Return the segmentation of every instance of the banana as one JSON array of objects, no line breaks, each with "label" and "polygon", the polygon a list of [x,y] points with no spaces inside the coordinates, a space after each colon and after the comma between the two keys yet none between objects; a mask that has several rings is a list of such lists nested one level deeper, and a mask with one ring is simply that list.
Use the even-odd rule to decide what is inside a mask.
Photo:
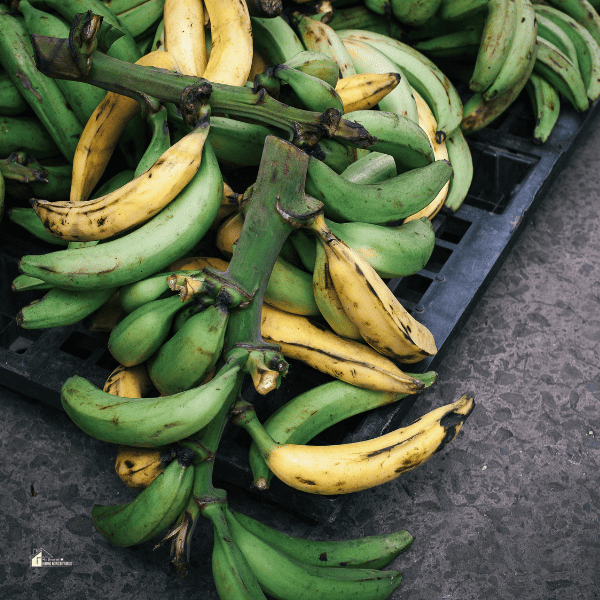
[{"label": "banana", "polygon": [[287,67],[301,71],[304,73],[323,80],[331,86],[335,88],[339,80],[339,69],[336,62],[328,56],[320,52],[315,52],[306,50],[297,54],[283,63]]},{"label": "banana", "polygon": [[146,0],[103,0],[103,3],[116,15],[136,7],[143,3]]},{"label": "banana", "polygon": [[125,11],[119,12],[117,17],[120,24],[125,29],[135,38],[143,35],[153,28],[164,15],[165,0],[146,0],[146,1]]},{"label": "banana", "polygon": [[389,73],[375,74],[358,74],[341,79],[335,89],[342,101],[345,114],[346,113],[359,110],[366,110],[374,107],[392,92],[397,86],[400,81],[400,74],[393,72]]},{"label": "banana", "polygon": [[444,0],[391,0],[391,6],[393,14],[401,23],[416,27],[426,24],[430,19],[434,17]]},{"label": "banana", "polygon": [[332,107],[344,114],[344,105],[342,100],[334,87],[322,79],[313,76],[307,73],[282,65],[277,65],[272,68],[273,75],[290,87],[299,99],[302,105],[307,109],[316,112],[325,112]]},{"label": "banana", "polygon": [[391,179],[397,175],[396,165],[394,159],[388,154],[376,152],[371,152],[357,160],[346,168],[341,174],[342,177],[353,183],[364,184],[379,183]]},{"label": "banana", "polygon": [[532,56],[536,55],[537,21],[531,0],[515,0],[515,25],[514,34],[500,70],[491,84],[482,94],[484,100],[490,100],[509,91],[514,86],[519,85],[519,81],[528,73]]},{"label": "banana", "polygon": [[71,183],[71,175],[72,167],[70,163],[63,164],[45,164],[41,166],[44,171],[44,181],[36,181],[25,183],[7,180],[7,190],[12,197],[22,200],[28,200],[32,197],[40,197],[50,200],[57,200],[62,199],[68,196]]},{"label": "banana", "polygon": [[[81,124],[85,125],[94,111],[103,99],[106,93],[103,89],[84,83],[58,78],[54,80]],[[26,0],[19,0],[17,8],[24,16],[25,23],[30,34],[34,33],[48,37],[69,38],[70,26],[60,18],[50,13],[35,8]]]},{"label": "banana", "polygon": [[[14,85],[24,98],[65,158],[69,161],[73,160],[78,140],[82,133],[83,128],[55,81],[42,74],[36,67],[33,47],[29,38],[29,34],[21,18],[17,18],[6,5],[0,5],[0,29],[3,33],[0,37],[0,62]],[[10,153],[18,148],[10,148]],[[39,160],[40,154],[34,154]]]},{"label": "banana", "polygon": [[412,92],[412,88],[400,68],[384,54],[361,41],[346,39],[343,43],[348,51],[356,71],[360,74],[373,73],[392,73],[397,72],[400,77],[399,83],[394,90],[379,102],[378,108],[383,111],[396,113],[408,118],[415,123],[419,122],[417,108]]},{"label": "banana", "polygon": [[183,2],[176,0],[164,0],[164,49],[172,55],[178,63],[181,73],[202,77],[206,67],[207,59],[204,24],[204,5],[203,0],[187,0]]},{"label": "banana", "polygon": [[326,219],[326,223],[330,230],[354,251],[365,259],[382,278],[393,278],[406,277],[416,273],[425,267],[434,249],[435,243],[435,235],[430,218],[422,217],[418,219],[412,219],[397,227],[389,227],[359,222],[335,223]]},{"label": "banana", "polygon": [[193,452],[184,448],[178,453],[176,458],[144,489],[129,503],[111,506],[95,504],[92,509],[92,517],[95,528],[115,546],[126,547],[139,544],[150,539],[171,525],[185,506],[191,493],[194,476]]},{"label": "banana", "polygon": [[246,3],[235,0],[204,0],[204,5],[210,19],[210,25],[212,45],[203,77],[212,82],[241,86],[246,82],[251,68],[253,49],[252,27]]},{"label": "banana", "polygon": [[238,363],[234,362],[224,365],[210,382],[195,388],[174,395],[155,398],[123,399],[102,391],[84,378],[77,376],[69,377],[61,389],[61,400],[65,411],[78,427],[91,436],[107,442],[132,446],[154,448],[170,444],[188,437],[206,426],[215,416],[229,393],[243,374]]},{"label": "banana", "polygon": [[16,116],[26,111],[29,105],[10,78],[7,72],[0,68],[0,115],[5,116]]},{"label": "banana", "polygon": [[535,117],[535,126],[533,134],[533,143],[538,144],[542,144],[546,142],[552,132],[560,114],[560,97],[555,87],[542,77],[536,73],[532,73],[525,87],[531,101]]},{"label": "banana", "polygon": [[582,77],[586,86],[586,93],[592,102],[600,96],[600,46],[588,30],[575,20],[562,11],[550,6],[535,4],[535,11],[537,16],[543,15],[561,29],[571,39],[577,54],[577,63]]},{"label": "banana", "polygon": [[486,10],[488,6],[488,0],[443,0],[438,12],[438,16],[442,19],[448,21],[460,21]]},{"label": "banana", "polygon": [[576,111],[583,112],[590,106],[585,84],[578,69],[556,46],[538,36],[536,44],[538,48],[537,55],[533,71],[544,77],[548,81],[562,94],[570,101]]},{"label": "banana", "polygon": [[335,289],[329,273],[326,254],[321,245],[317,243],[317,249],[313,275],[313,288],[315,301],[322,316],[334,332],[341,337],[358,341],[362,341],[362,337],[358,328],[348,317],[345,312]]},{"label": "banana", "polygon": [[473,161],[470,149],[461,128],[458,128],[446,138],[446,148],[448,152],[450,164],[452,165],[453,171],[447,196],[445,201],[444,208],[452,212],[456,212],[466,198],[472,182],[474,171]]},{"label": "banana", "polygon": [[339,70],[340,78],[347,77],[356,74],[352,61],[342,41],[335,30],[334,30],[325,23],[317,21],[299,13],[293,13],[291,20],[292,26],[297,32],[300,40],[306,50],[323,53],[333,59],[338,66]]},{"label": "banana", "polygon": [[14,292],[26,291],[35,290],[44,290],[51,289],[52,286],[41,280],[24,275],[21,274],[14,278],[11,284],[11,291]]},{"label": "banana", "polygon": [[413,363],[437,353],[435,341],[430,331],[407,312],[369,263],[333,234],[326,225],[323,216],[318,216],[311,227],[318,236],[327,254],[330,275],[337,293],[347,315],[358,327],[362,336],[368,344],[381,353],[407,363]]},{"label": "banana", "polygon": [[453,57],[466,55],[469,56],[476,56],[479,49],[482,36],[482,28],[468,28],[462,30],[444,34],[419,41],[414,44],[414,48],[430,57]]},{"label": "banana", "polygon": [[312,273],[314,270],[316,258],[316,241],[313,235],[307,232],[303,229],[298,229],[291,233],[288,239],[289,239],[300,258],[302,265],[307,272]]},{"label": "banana", "polygon": [[110,333],[115,326],[126,314],[120,304],[118,291],[101,306],[99,308],[91,317],[88,327],[90,331],[96,331]]},{"label": "banana", "polygon": [[246,429],[253,438],[270,469],[283,482],[293,488],[310,493],[324,495],[344,494],[368,489],[386,483],[419,466],[453,440],[474,408],[474,399],[465,394],[456,402],[434,409],[411,424],[374,439],[339,445],[321,446],[290,444],[278,444],[272,440],[258,421],[253,410],[248,410],[243,418],[236,418],[236,423]]},{"label": "banana", "polygon": [[261,332],[265,341],[280,345],[282,353],[287,357],[297,359],[322,372],[353,385],[369,389],[405,393],[417,393],[423,389],[423,383],[401,371],[395,364],[367,345],[341,337],[302,316],[290,314],[263,303],[261,319]]},{"label": "banana", "polygon": [[208,230],[220,206],[223,186],[219,165],[209,143],[204,145],[200,167],[190,183],[183,190],[178,197],[150,221],[129,234],[90,248],[67,250],[41,255],[30,255],[22,257],[19,266],[21,272],[44,280],[56,286],[82,290],[109,287],[118,287],[140,280],[165,268],[175,260],[181,258],[195,246]]},{"label": "banana", "polygon": [[151,168],[171,146],[170,139],[170,132],[167,120],[167,109],[162,105],[157,112],[147,115],[146,120],[150,126],[151,130],[151,139],[134,172],[132,179],[139,177]]},{"label": "banana", "polygon": [[[357,387],[342,381],[332,381],[313,388],[288,401],[271,414],[263,424],[268,434],[280,444],[306,444],[328,428],[341,421],[350,417],[404,399],[408,394],[370,390]],[[254,485],[261,490],[267,489],[273,475],[261,455],[257,445],[253,441],[249,451],[249,462],[254,478]],[[437,374],[433,372],[413,376],[421,381],[429,388],[437,379]],[[379,565],[355,565],[373,568],[379,568]]]},{"label": "banana", "polygon": [[[70,202],[86,201],[104,172],[122,133],[126,126],[141,110],[139,102],[130,98],[114,92],[108,92],[87,122],[77,144],[77,149],[73,158],[73,178],[70,196]],[[177,65],[171,54],[161,51],[154,51],[138,60],[136,64],[158,67],[173,70],[177,70]]]},{"label": "banana", "polygon": [[[360,600],[385,600],[401,582],[400,572],[354,569],[336,569],[334,574],[331,569],[315,567],[292,559],[267,543],[241,525],[235,518],[230,511],[226,509],[225,514],[232,538],[241,550],[263,591],[270,596],[282,600],[346,600],[351,597]],[[357,579],[347,579],[348,575],[352,577],[355,572]]]},{"label": "banana", "polygon": [[306,50],[301,41],[287,22],[280,16],[276,16],[271,18],[267,18],[252,16],[251,19],[254,46],[269,65],[282,64],[293,58],[298,54]]},{"label": "banana", "polygon": [[321,567],[340,568],[380,569],[386,566],[400,554],[410,547],[414,538],[406,531],[399,531],[391,533],[345,540],[310,540],[285,534],[266,525],[247,515],[236,511],[232,511],[233,517],[250,532],[281,552],[303,563]]},{"label": "banana", "polygon": [[146,364],[142,363],[134,366],[128,367],[120,365],[113,370],[107,379],[103,387],[103,391],[116,396],[127,398],[140,398],[146,396],[155,389],[154,388],[148,373]]},{"label": "banana", "polygon": [[556,24],[542,14],[536,12],[535,17],[537,24],[537,36],[553,44],[579,69],[577,54],[575,46],[568,35]]},{"label": "banana", "polygon": [[487,15],[485,21],[479,49],[476,59],[472,76],[469,85],[470,90],[481,93],[488,89],[500,71],[516,29],[516,9],[514,0],[488,0],[487,7]]},{"label": "banana", "polygon": [[159,474],[164,472],[165,468],[174,458],[169,450],[166,451],[157,449],[138,448],[125,445],[119,445],[115,465],[115,470],[120,479],[129,487],[136,489],[145,489],[154,481]]},{"label": "banana", "polygon": [[390,0],[365,0],[364,3],[366,7],[377,14],[385,16],[389,18],[392,13],[391,8],[391,4]]},{"label": "banana", "polygon": [[212,556],[212,569],[214,582],[220,598],[226,598],[230,600],[267,600],[264,595],[245,557],[232,537],[224,515],[224,505],[220,502],[209,502],[202,505],[202,515],[210,520],[213,526],[214,538]]},{"label": "banana", "polygon": [[402,28],[393,20],[375,12],[365,5],[358,5],[345,8],[335,8],[332,19],[327,23],[333,30],[354,29],[361,29],[373,31],[378,31],[393,38],[400,39],[403,33]]},{"label": "banana", "polygon": [[600,16],[592,3],[587,0],[548,0],[547,4],[556,9],[563,12],[577,22],[587,30],[600,46]]},{"label": "banana", "polygon": [[26,329],[45,329],[53,327],[61,327],[79,322],[99,308],[115,294],[117,288],[104,288],[100,290],[79,290],[75,291],[56,287],[49,290],[44,297],[25,306],[17,313],[16,318],[17,325]]},{"label": "banana", "polygon": [[341,143],[335,140],[325,138],[321,138],[318,143],[311,149],[310,154],[321,161],[337,173],[341,173],[349,166],[355,162],[357,158],[358,149]]},{"label": "banana", "polygon": [[432,61],[410,46],[387,36],[358,29],[338,31],[342,40],[353,39],[364,42],[383,53],[399,67],[412,87],[425,99],[435,116],[439,129],[437,133],[437,138],[440,142],[461,123],[463,111],[462,102],[454,86],[446,76]]},{"label": "banana", "polygon": [[49,233],[45,228],[33,209],[29,208],[13,207],[7,211],[7,215],[10,220],[18,224],[37,238],[47,243],[60,246],[67,246],[68,242]]},{"label": "banana", "polygon": [[344,221],[356,221],[366,223],[391,223],[406,218],[427,206],[438,194],[450,178],[452,170],[448,161],[435,161],[428,165],[405,172],[389,180],[375,184],[355,184],[336,174],[321,162],[311,158],[306,179],[306,192],[324,203],[325,214],[331,218]]},{"label": "banana", "polygon": [[125,366],[133,366],[144,362],[158,350],[166,339],[169,333],[172,321],[176,313],[185,306],[178,295],[166,298],[155,300],[142,305],[122,319],[112,330],[108,342],[108,348],[113,357],[121,364]]},{"label": "banana", "polygon": [[229,311],[225,305],[218,303],[204,308],[199,307],[197,312],[190,317],[177,332],[162,344],[148,361],[149,374],[156,388],[165,396],[185,391],[199,385],[206,375],[215,365],[223,350],[224,338],[229,317]]},{"label": "banana", "polygon": [[39,119],[25,116],[0,116],[0,154],[5,157],[12,152],[23,151],[30,155],[34,155],[38,160],[49,157],[56,156],[60,154],[59,148],[50,134],[46,129]]}]

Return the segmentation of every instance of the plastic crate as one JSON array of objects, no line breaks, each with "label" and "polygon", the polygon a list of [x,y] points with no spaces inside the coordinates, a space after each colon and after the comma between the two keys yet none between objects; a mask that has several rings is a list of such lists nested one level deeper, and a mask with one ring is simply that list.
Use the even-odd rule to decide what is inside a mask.
[{"label": "plastic crate", "polygon": [[[565,104],[552,135],[545,145],[535,145],[530,141],[534,125],[531,108],[521,99],[489,127],[468,137],[476,173],[465,204],[454,214],[439,214],[433,221],[436,238],[435,249],[426,267],[418,274],[389,282],[391,288],[404,306],[433,333],[439,349],[438,355],[410,367],[413,372],[434,371],[482,295],[546,191],[597,110],[597,103],[580,115]],[[68,377],[79,374],[101,387],[117,363],[107,350],[108,334],[90,332],[84,321],[71,326],[44,330],[25,330],[17,326],[14,317],[21,307],[42,296],[43,292],[12,293],[10,283],[18,273],[17,264],[22,255],[48,252],[55,249],[37,241],[6,218],[0,226],[0,384],[60,408],[60,388]],[[215,476],[225,482],[232,483],[313,521],[334,521],[347,496],[317,496],[295,490],[274,479],[269,490],[262,492],[254,491],[247,457],[250,440],[246,431],[228,424],[216,457]],[[353,442],[379,436],[399,427],[418,396],[410,396],[401,402],[355,416],[323,432],[313,443],[332,444]],[[263,397],[255,394],[250,381],[244,386],[243,397],[255,405],[259,417],[264,418],[292,397],[332,378],[291,360],[290,372],[279,389]]]}]

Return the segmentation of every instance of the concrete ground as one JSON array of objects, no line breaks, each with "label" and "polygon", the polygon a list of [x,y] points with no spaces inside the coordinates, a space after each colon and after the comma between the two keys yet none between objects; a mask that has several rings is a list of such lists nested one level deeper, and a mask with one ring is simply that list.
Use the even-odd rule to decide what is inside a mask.
[{"label": "concrete ground", "polygon": [[[280,508],[248,497],[232,485],[227,486],[231,506],[291,534],[316,539],[342,539],[406,529],[416,537],[412,547],[389,565],[405,574],[402,583],[390,598],[417,600],[589,600],[600,598],[600,378],[598,349],[600,341],[600,160],[598,156],[599,119],[582,140],[441,363],[438,383],[421,395],[408,420],[470,392],[478,405],[455,441],[421,467],[384,486],[352,495],[333,524],[309,524]],[[117,504],[133,498],[136,492],[125,487],[113,471],[116,447],[85,436],[63,412],[0,387],[0,441],[3,460],[0,466],[0,597],[22,600],[149,600],[218,599],[211,572],[212,531],[207,521],[200,522],[195,532],[189,576],[181,580],[171,570],[166,549],[152,550],[153,543],[122,549],[114,547],[93,529],[90,515],[93,503]],[[30,558],[38,548],[73,565],[50,568],[32,568]]]}]

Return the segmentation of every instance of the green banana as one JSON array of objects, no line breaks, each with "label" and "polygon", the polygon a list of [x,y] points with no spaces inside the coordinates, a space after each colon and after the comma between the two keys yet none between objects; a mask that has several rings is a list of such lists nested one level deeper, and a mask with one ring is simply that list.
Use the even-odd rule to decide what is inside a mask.
[{"label": "green banana", "polygon": [[[263,425],[272,438],[281,443],[305,444],[330,427],[339,422],[350,417],[405,398],[407,394],[369,390],[337,380],[315,387],[286,402],[266,419]],[[255,487],[266,489],[273,476],[256,445],[253,441],[249,451],[249,463],[253,474]],[[423,374],[412,374],[412,376],[421,380],[428,388],[437,380],[437,374],[431,371]]]},{"label": "green banana", "polygon": [[331,85],[322,79],[311,75],[305,72],[294,69],[281,64],[271,67],[273,75],[290,87],[299,99],[304,108],[317,112],[324,112],[331,108],[336,108],[342,115],[344,112],[344,107],[343,102],[339,95]]},{"label": "green banana", "polygon": [[119,24],[135,38],[142,35],[152,28],[163,17],[163,13],[165,0],[148,0],[138,5],[116,14]]},{"label": "green banana", "polygon": [[336,541],[324,540],[310,540],[285,534],[264,524],[249,516],[236,511],[232,511],[233,517],[249,531],[273,547],[296,560],[310,565],[333,568],[347,568],[380,569],[386,566],[413,543],[413,537],[406,531],[399,531],[389,534],[384,534],[353,539]]},{"label": "green banana", "polygon": [[443,1],[444,0],[391,0],[392,13],[401,23],[415,27],[417,27],[427,23],[430,19],[434,17]]},{"label": "green banana", "polygon": [[450,57],[466,55],[470,56],[476,55],[481,41],[482,33],[482,29],[478,28],[470,28],[442,35],[419,41],[412,46],[417,50],[429,56],[438,57]]},{"label": "green banana", "polygon": [[321,52],[315,52],[306,50],[298,53],[283,64],[287,67],[294,69],[323,80],[331,86],[335,88],[339,78],[339,69],[336,62],[331,58]]},{"label": "green banana", "polygon": [[443,0],[438,12],[438,16],[442,19],[448,21],[459,21],[485,11],[488,5],[488,0]]},{"label": "green banana", "polygon": [[[14,16],[6,5],[0,5],[0,29],[3,33],[0,37],[0,62],[8,73],[13,83],[25,99],[67,160],[72,161],[83,127],[68,104],[56,81],[45,76],[37,69],[34,57],[34,51],[26,28],[22,18]],[[41,158],[38,152],[36,158]],[[11,152],[17,148],[10,148]]]},{"label": "green banana", "polygon": [[50,8],[57,12],[69,23],[73,23],[77,15],[89,11],[96,15],[102,16],[103,20],[103,24],[107,24],[116,29],[123,34],[121,38],[117,39],[105,53],[114,58],[132,63],[136,62],[141,57],[141,53],[131,34],[122,27],[117,17],[108,6],[107,6],[100,0],[30,0],[30,3],[35,6],[45,6]]},{"label": "green banana", "polygon": [[127,367],[142,363],[158,350],[168,337],[172,321],[176,313],[186,305],[177,294],[170,297],[151,301],[142,305],[119,321],[112,330],[108,342],[108,348],[113,357],[121,364]]},{"label": "green banana", "polygon": [[139,176],[150,168],[171,145],[169,126],[167,120],[168,115],[167,110],[163,105],[156,113],[149,114],[146,119],[150,126],[152,134],[151,139],[145,152],[137,166],[134,172],[134,178]]},{"label": "green banana", "polygon": [[403,33],[401,28],[396,22],[373,11],[365,5],[358,5],[345,8],[335,9],[332,20],[327,23],[333,30],[354,29],[362,29],[381,33],[399,40]]},{"label": "green banana", "polygon": [[297,252],[305,269],[312,274],[314,270],[316,258],[316,241],[314,236],[308,233],[302,228],[291,233],[289,238]]},{"label": "green banana", "polygon": [[15,85],[11,80],[7,72],[1,69],[0,70],[0,116],[15,116],[24,112],[29,106]]},{"label": "green banana", "polygon": [[388,17],[392,14],[391,5],[390,0],[363,0],[366,7],[377,14]]},{"label": "green banana", "polygon": [[263,57],[268,64],[272,65],[284,63],[306,49],[294,31],[286,21],[280,16],[266,18],[251,16],[251,20],[253,37],[253,43],[255,48]]},{"label": "green banana", "polygon": [[[401,582],[401,574],[395,571],[374,572],[370,570],[336,569],[334,574],[331,569],[314,567],[292,559],[271,546],[242,526],[233,516],[230,511],[226,511],[226,519],[233,539],[242,551],[260,586],[266,594],[280,600],[347,600],[351,598],[358,600],[385,600]],[[347,579],[344,577],[352,576],[354,571],[360,579]],[[371,579],[366,574],[370,573]]]},{"label": "green banana", "polygon": [[118,287],[140,280],[165,268],[194,248],[208,230],[214,219],[221,204],[223,192],[222,174],[210,143],[205,143],[201,164],[195,176],[174,201],[148,222],[132,232],[119,238],[86,249],[61,251],[42,255],[23,256],[19,264],[21,272],[44,280],[57,286],[75,289],[93,289],[107,287]]},{"label": "green banana", "polygon": [[243,375],[239,362],[234,361],[223,366],[211,381],[198,387],[171,396],[138,399],[120,398],[103,391],[82,377],[74,376],[66,380],[61,391],[61,401],[65,411],[78,427],[91,436],[107,442],[140,447],[158,447],[184,439],[203,428],[215,417],[228,395]]},{"label": "green banana", "polygon": [[326,138],[321,138],[317,144],[310,149],[310,155],[320,160],[337,173],[341,173],[356,161],[357,155],[357,149],[340,143],[338,141]]},{"label": "green banana", "polygon": [[198,308],[199,312],[190,316],[177,332],[162,344],[148,361],[148,372],[156,388],[165,396],[185,391],[199,385],[221,356],[223,350],[224,338],[229,318],[229,311],[226,306],[218,302],[211,306]]},{"label": "green banana", "polygon": [[483,100],[489,100],[509,92],[514,86],[519,86],[521,81],[529,71],[532,58],[536,54],[537,24],[536,15],[531,0],[514,0],[515,7],[514,24],[514,34],[500,70],[491,84],[482,94]]},{"label": "green banana", "polygon": [[438,143],[442,143],[446,136],[460,125],[463,113],[463,104],[454,86],[447,77],[432,61],[410,46],[399,41],[377,33],[357,29],[338,31],[342,40],[355,39],[366,43],[383,53],[399,67],[408,80],[410,84],[425,100],[434,114],[438,127],[438,131],[436,135]]},{"label": "green banana", "polygon": [[17,151],[22,151],[34,156],[38,160],[59,155],[61,151],[54,140],[39,119],[25,116],[0,116],[0,156],[7,156],[11,153]]},{"label": "green banana", "polygon": [[398,114],[388,112],[368,110],[350,112],[347,120],[358,123],[367,129],[371,135],[375,136],[378,140],[368,149],[371,151],[380,152],[391,155],[395,160],[399,172],[426,166],[435,160],[433,149],[426,133],[419,125],[408,118]]},{"label": "green banana", "polygon": [[444,205],[444,209],[452,212],[456,212],[466,198],[472,182],[474,171],[472,156],[467,142],[461,128],[458,128],[446,138],[446,147],[453,170],[452,176],[450,180],[450,184]]},{"label": "green banana", "polygon": [[536,13],[535,17],[537,22],[537,27],[538,37],[542,38],[547,41],[553,44],[579,69],[577,53],[575,46],[568,35],[559,26],[542,14]]},{"label": "green banana", "polygon": [[129,10],[143,3],[146,0],[103,0],[105,5],[109,7],[112,12],[116,15],[122,12]]},{"label": "green banana", "polygon": [[388,227],[372,224],[355,222],[341,223],[335,223],[326,219],[328,226],[333,233],[359,254],[365,258],[382,278],[391,278],[406,277],[416,273],[425,267],[433,251],[435,244],[435,235],[431,221],[425,217],[407,222],[397,227]]},{"label": "green banana", "polygon": [[343,43],[347,49],[357,73],[378,73],[376,74],[400,72],[400,83],[378,103],[378,110],[400,114],[408,118],[413,122],[418,124],[418,112],[411,86],[399,67],[384,54],[361,41],[346,39]]},{"label": "green banana", "polygon": [[[84,83],[58,78],[54,80],[81,124],[85,125],[94,111],[106,95],[106,90]],[[28,0],[19,0],[16,8],[23,14],[26,26],[30,34],[36,34],[48,37],[63,38],[69,38],[70,26],[59,17],[34,7]]]},{"label": "green banana", "polygon": [[436,196],[450,178],[452,170],[449,162],[440,160],[419,168],[414,168],[386,181],[376,184],[353,184],[335,173],[321,162],[311,158],[308,169],[305,188],[307,193],[323,202],[325,215],[337,220],[379,224],[396,222],[414,214],[429,204]]},{"label": "green banana", "polygon": [[164,50],[164,17],[158,24],[155,32],[153,38],[151,45],[148,49],[148,52],[161,49],[162,47]]},{"label": "green banana", "polygon": [[42,329],[65,326],[78,322],[96,310],[112,297],[118,288],[105,288],[98,290],[81,290],[75,291],[54,287],[48,291],[44,297],[25,306],[16,315],[16,323],[25,329]]},{"label": "green banana", "polygon": [[10,220],[18,224],[28,231],[37,238],[47,243],[66,247],[68,242],[49,233],[44,227],[40,219],[32,208],[18,207],[13,207],[8,210],[7,215]]},{"label": "green banana", "polygon": [[33,197],[51,200],[61,200],[68,196],[70,189],[72,177],[72,164],[58,164],[56,165],[39,165],[44,171],[44,177],[45,181],[36,181],[25,183],[9,180],[7,189],[12,197],[22,200],[28,200]]},{"label": "green banana", "polygon": [[15,292],[35,290],[42,290],[51,289],[52,286],[41,280],[34,278],[21,274],[14,278],[11,284],[11,291]]},{"label": "green banana", "polygon": [[536,60],[533,71],[544,77],[548,81],[571,102],[576,111],[583,112],[590,106],[585,84],[578,69],[556,46],[538,36],[536,44],[538,48]]},{"label": "green banana", "polygon": [[600,46],[600,15],[589,0],[548,0],[546,3],[552,7],[561,11],[577,22],[587,30]]},{"label": "green banana", "polygon": [[335,30],[325,23],[317,21],[299,13],[294,13],[291,18],[292,27],[297,31],[300,40],[306,50],[318,52],[325,54],[335,61],[338,66],[340,78],[347,77],[356,74],[352,61],[342,41]]},{"label": "green banana", "polygon": [[312,286],[312,279],[311,275],[289,263],[289,262],[278,256],[272,271],[266,289],[264,301],[271,305],[291,313],[307,316],[316,316],[320,314],[319,309],[315,301]]},{"label": "green banana", "polygon": [[525,87],[531,101],[535,117],[535,126],[533,134],[533,143],[538,144],[542,144],[546,142],[552,132],[560,114],[560,97],[555,87],[542,77],[536,73],[532,73]]},{"label": "green banana", "polygon": [[213,579],[220,598],[226,598],[230,600],[267,600],[264,595],[247,561],[237,545],[232,538],[225,518],[223,504],[219,502],[212,502],[202,505],[202,515],[210,520],[213,526],[214,536],[212,560]]},{"label": "green banana", "polygon": [[357,160],[346,168],[340,175],[352,183],[363,184],[379,183],[391,179],[397,175],[396,165],[394,159],[388,154],[377,152],[371,152]]},{"label": "green banana", "polygon": [[542,15],[559,27],[571,39],[577,54],[577,63],[586,88],[586,92],[590,100],[593,101],[600,97],[600,46],[586,28],[562,11],[550,6],[535,4],[536,15]]},{"label": "green banana", "polygon": [[142,543],[157,535],[172,524],[185,506],[191,493],[194,476],[193,451],[183,448],[171,463],[144,489],[129,503],[111,506],[95,504],[92,509],[92,517],[95,528],[114,545],[120,547],[128,547]]}]

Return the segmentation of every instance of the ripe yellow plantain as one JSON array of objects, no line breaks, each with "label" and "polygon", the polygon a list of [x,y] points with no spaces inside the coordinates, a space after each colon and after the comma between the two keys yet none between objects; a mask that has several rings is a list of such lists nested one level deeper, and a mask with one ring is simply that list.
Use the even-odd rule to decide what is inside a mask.
[{"label": "ripe yellow plantain", "polygon": [[377,105],[384,97],[397,87],[400,80],[400,75],[396,73],[375,74],[369,73],[361,73],[339,79],[335,87],[336,91],[342,100],[344,107],[344,112],[349,113],[353,111],[370,109]]}]

